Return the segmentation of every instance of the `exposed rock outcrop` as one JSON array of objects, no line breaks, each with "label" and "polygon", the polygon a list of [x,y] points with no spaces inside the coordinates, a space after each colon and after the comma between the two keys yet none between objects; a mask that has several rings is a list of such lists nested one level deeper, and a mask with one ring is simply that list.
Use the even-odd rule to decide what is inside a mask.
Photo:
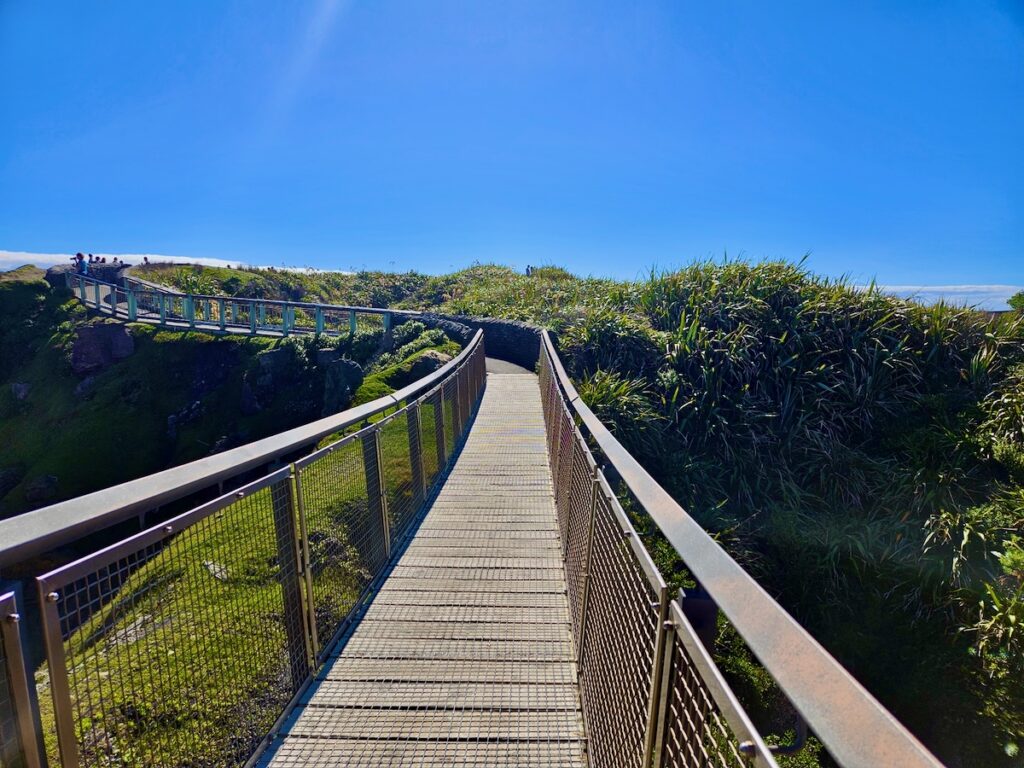
[{"label": "exposed rock outcrop", "polygon": [[119,323],[99,323],[81,327],[77,329],[71,357],[72,370],[79,375],[94,373],[104,369],[114,362],[129,357],[135,350],[134,340],[124,325]]}]

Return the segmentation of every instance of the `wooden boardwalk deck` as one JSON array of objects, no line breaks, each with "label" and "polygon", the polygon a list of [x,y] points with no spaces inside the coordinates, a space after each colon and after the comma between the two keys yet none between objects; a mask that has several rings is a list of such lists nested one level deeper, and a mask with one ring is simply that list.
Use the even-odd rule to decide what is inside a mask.
[{"label": "wooden boardwalk deck", "polygon": [[539,388],[535,375],[491,374],[479,412],[459,459],[410,543],[351,637],[289,720],[286,730],[264,757],[262,765],[283,768],[301,766],[585,766],[585,740]]}]

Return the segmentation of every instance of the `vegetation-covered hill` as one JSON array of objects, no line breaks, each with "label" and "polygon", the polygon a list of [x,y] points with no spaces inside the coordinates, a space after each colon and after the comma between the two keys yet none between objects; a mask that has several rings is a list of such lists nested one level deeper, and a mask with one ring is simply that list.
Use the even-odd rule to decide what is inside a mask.
[{"label": "vegetation-covered hill", "polygon": [[[285,340],[158,331],[152,326],[91,318],[66,290],[51,290],[40,270],[29,267],[0,274],[0,518],[123,482],[296,426],[357,403],[371,400],[407,383],[411,366],[430,349],[452,356],[459,348],[439,330],[427,330],[421,323],[407,323],[395,329],[390,350],[385,348],[381,329],[361,329],[355,337]],[[341,360],[356,362],[359,370]]]},{"label": "vegetation-covered hill", "polygon": [[[675,497],[868,687],[950,765],[1020,765],[1024,734],[1024,456],[1024,341],[1020,321],[940,304],[928,307],[815,276],[789,263],[708,263],[634,283],[577,278],[556,267],[534,269],[529,277],[497,266],[478,266],[449,275],[331,274],[150,267],[150,279],[230,293],[412,308],[530,320],[552,328],[583,397]],[[781,709],[770,684],[724,625],[719,640],[720,661],[758,718],[771,721]],[[648,530],[664,569],[685,583],[686,572]]]}]

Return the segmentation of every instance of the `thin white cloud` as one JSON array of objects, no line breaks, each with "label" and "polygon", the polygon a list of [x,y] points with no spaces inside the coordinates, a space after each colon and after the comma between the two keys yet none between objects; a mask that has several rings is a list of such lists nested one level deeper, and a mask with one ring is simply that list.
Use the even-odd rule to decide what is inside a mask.
[{"label": "thin white cloud", "polygon": [[[965,305],[987,310],[1005,310],[1009,308],[1008,301],[1011,296],[1024,290],[1024,286],[997,284],[907,285],[888,285],[878,284],[877,288],[888,293],[917,301],[924,304],[930,304],[942,301],[956,305]],[[868,286],[858,286],[864,289]]]},{"label": "thin white cloud", "polygon": [[[14,268],[27,264],[43,267],[69,263],[74,254],[48,253],[39,253],[16,251],[0,250],[0,271]],[[163,262],[197,264],[209,266],[236,267],[241,263],[232,261],[214,258],[175,256],[152,254],[120,254],[96,253],[92,255],[101,258],[106,258],[109,263],[116,256],[119,260],[123,260],[130,264],[138,264],[143,262],[144,258],[148,258],[152,262]]]},{"label": "thin white cloud", "polygon": [[[150,254],[123,254],[93,253],[98,258],[106,258],[109,264],[115,256],[129,264],[140,264],[147,258],[152,263],[174,263],[235,268],[245,266],[253,266],[263,269],[270,267],[261,265],[248,265],[242,262],[214,258]],[[69,264],[73,254],[23,252],[23,251],[0,250],[0,271],[5,271],[29,264],[42,268],[60,264]],[[273,268],[287,271],[311,273],[318,273],[326,271],[310,267],[301,267],[280,265]]]}]

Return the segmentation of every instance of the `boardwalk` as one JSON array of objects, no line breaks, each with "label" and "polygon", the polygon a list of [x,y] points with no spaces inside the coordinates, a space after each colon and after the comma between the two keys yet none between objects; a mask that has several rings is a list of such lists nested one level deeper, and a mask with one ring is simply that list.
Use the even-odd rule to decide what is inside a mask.
[{"label": "boardwalk", "polygon": [[262,763],[274,766],[584,766],[584,735],[560,546],[537,379],[534,375],[491,374],[477,418],[460,457],[413,539],[339,656],[326,668]]}]

